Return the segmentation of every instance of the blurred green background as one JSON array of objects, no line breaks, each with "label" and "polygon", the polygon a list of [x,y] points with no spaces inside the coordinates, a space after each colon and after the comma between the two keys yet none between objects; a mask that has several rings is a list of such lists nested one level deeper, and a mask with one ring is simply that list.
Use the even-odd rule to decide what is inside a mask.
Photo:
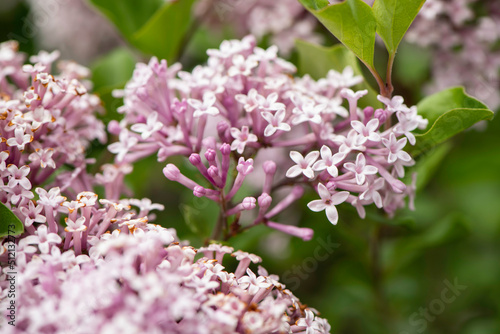
[{"label": "blurred green background", "polygon": [[[333,227],[322,214],[316,214],[306,209],[306,204],[316,196],[310,193],[279,218],[284,222],[291,217],[299,217],[299,226],[313,228],[315,237],[307,243],[260,226],[230,240],[231,246],[263,256],[263,267],[281,278],[303,302],[317,309],[331,324],[333,333],[351,334],[372,333],[436,333],[483,334],[500,332],[500,120],[497,119],[467,131],[421,158],[427,160],[426,175],[416,197],[416,211],[402,210],[392,220],[372,210],[363,221],[350,206],[340,206],[340,222]],[[206,59],[205,48],[217,47],[222,39],[232,35],[227,30],[209,31],[192,21],[189,10],[193,1],[175,2],[174,12],[161,1],[145,1],[140,11],[134,1],[96,1],[104,12],[114,19],[114,26],[101,16],[97,22],[111,34],[109,47],[95,50],[87,59],[78,59],[93,70],[94,89],[102,98],[107,110],[104,121],[120,118],[115,109],[122,103],[111,96],[112,90],[123,86],[131,75],[136,61],[146,61],[151,53],[181,61],[187,70]],[[164,165],[151,157],[136,164],[134,172],[127,177],[127,183],[137,198],[147,197],[166,206],[166,210],[158,214],[157,222],[177,229],[180,238],[190,240],[194,246],[200,246],[210,231],[218,209],[205,200],[196,198],[182,187],[165,179],[161,171]],[[30,10],[32,2],[5,0],[0,3],[0,40],[18,39],[22,51],[32,54],[47,46],[43,24],[59,24],[55,10],[75,5],[86,5],[81,1],[49,1],[54,7],[45,13],[47,21],[40,17],[40,11]],[[402,45],[396,61],[395,74],[396,93],[404,95],[409,105],[417,102],[423,94],[420,88],[429,79],[430,59],[428,52],[409,45]],[[112,157],[103,147],[96,144],[89,153],[98,159],[98,163],[109,162]],[[118,14],[121,7],[134,11],[134,19],[121,20]],[[94,35],[73,41],[92,49]],[[164,47],[158,41],[174,37],[173,42]],[[77,59],[68,47],[64,56]],[[182,159],[173,161],[187,168]],[[291,61],[298,62],[297,54],[292,54]],[[169,19],[172,23],[167,27],[164,20]],[[59,29],[66,29],[62,21]]]}]

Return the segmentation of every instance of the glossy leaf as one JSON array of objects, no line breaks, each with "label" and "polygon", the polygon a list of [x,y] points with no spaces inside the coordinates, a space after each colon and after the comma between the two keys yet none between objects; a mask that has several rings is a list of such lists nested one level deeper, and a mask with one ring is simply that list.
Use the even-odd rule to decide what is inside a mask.
[{"label": "glossy leaf", "polygon": [[132,43],[142,51],[156,56],[169,62],[175,61],[179,50],[182,45],[184,37],[190,25],[191,10],[194,0],[181,0],[183,1],[169,2],[166,4],[138,31],[132,37]]},{"label": "glossy leaf", "polygon": [[[338,72],[342,72],[347,66],[351,66],[355,75],[363,75],[356,57],[352,52],[342,45],[337,45],[330,47],[326,47],[300,40],[296,40],[296,47],[299,57],[298,67],[300,75],[308,74],[313,78],[317,80],[326,76],[329,70],[333,69]],[[362,83],[354,87],[355,90],[362,90],[366,89],[370,92],[366,96],[360,99],[359,104],[361,107],[372,106],[375,108],[382,106],[377,99],[377,93],[365,80]]]},{"label": "glossy leaf", "polygon": [[325,6],[325,1],[319,0],[300,0],[303,5],[314,15],[318,18],[321,23],[342,43],[348,48],[369,67],[374,68],[373,62],[374,54],[375,35],[377,23],[370,6],[365,3],[361,0],[348,0],[342,3],[333,5]]},{"label": "glossy leaf", "polygon": [[143,26],[147,23],[157,10],[159,10],[164,3],[164,0],[145,0],[140,2],[140,6],[136,0],[90,0],[92,4],[96,6],[100,11],[112,21],[124,36],[124,37],[128,39]]},{"label": "glossy leaf", "polygon": [[488,107],[476,99],[466,94],[462,87],[455,87],[437,93],[423,100],[417,105],[419,114],[429,120],[429,125],[425,133],[416,135],[417,141],[416,145],[412,147],[408,144],[407,149],[414,157],[429,150],[433,147],[441,143],[455,135],[467,129],[479,121],[493,119],[494,113]]},{"label": "glossy leaf", "polygon": [[24,232],[24,227],[22,223],[16,215],[6,206],[0,201],[0,238],[6,236],[15,236],[20,234]]},{"label": "glossy leaf", "polygon": [[394,54],[396,51],[400,42],[421,8],[425,1],[426,0],[376,0],[373,5],[372,9],[377,22],[377,32],[383,40],[388,50],[389,54]]}]

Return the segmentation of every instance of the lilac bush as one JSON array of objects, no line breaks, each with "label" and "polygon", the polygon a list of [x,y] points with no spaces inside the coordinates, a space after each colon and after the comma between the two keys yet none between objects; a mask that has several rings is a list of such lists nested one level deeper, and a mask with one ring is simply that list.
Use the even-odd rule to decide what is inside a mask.
[{"label": "lilac bush", "polygon": [[[3,75],[0,85],[2,99],[0,124],[2,129],[0,176],[2,181],[0,199],[20,219],[25,231],[16,237],[0,237],[0,300],[2,333],[114,333],[119,330],[129,333],[145,332],[150,333],[329,333],[331,327],[314,309],[306,307],[273,275],[269,275],[263,267],[250,268],[251,263],[262,262],[258,256],[218,244],[212,244],[196,249],[177,239],[175,231],[148,222],[155,217],[149,211],[165,209],[148,199],[100,199],[92,190],[95,183],[105,184],[105,192],[119,195],[122,185],[118,184],[116,175],[126,173],[126,167],[107,165],[96,179],[86,172],[86,165],[92,162],[84,157],[91,140],[106,140],[103,124],[95,117],[100,108],[100,99],[86,92],[90,84],[83,80],[89,70],[74,63],[59,63],[61,72],[55,76],[48,73],[59,54],[42,52],[30,59],[34,64],[23,65],[25,56],[18,52],[16,42],[0,43],[0,71]],[[235,257],[238,264],[234,272],[223,266],[224,253]],[[12,320],[9,308],[14,300],[16,307],[16,319]],[[16,283],[16,299],[11,297],[12,278]],[[148,131],[157,132],[153,129],[136,126],[143,134]],[[9,257],[15,248],[15,259]]]},{"label": "lilac bush", "polygon": [[[125,166],[152,154],[157,155],[159,162],[176,155],[185,156],[202,177],[192,180],[171,162],[165,166],[164,173],[167,178],[180,183],[192,190],[195,196],[208,198],[220,204],[220,216],[213,238],[228,237],[244,228],[262,223],[308,240],[312,235],[310,230],[279,224],[272,219],[304,194],[304,186],[310,185],[318,191],[321,199],[310,203],[309,208],[314,211],[325,210],[330,223],[336,224],[338,220],[336,205],[346,202],[356,207],[361,217],[365,217],[365,206],[373,203],[392,215],[397,208],[404,206],[404,197],[414,191],[413,187],[407,187],[401,180],[405,174],[405,167],[413,165],[414,161],[404,149],[407,144],[415,145],[414,129],[427,127],[427,121],[417,114],[417,108],[406,106],[402,97],[378,97],[384,108],[358,108],[358,100],[367,94],[368,90],[354,91],[350,88],[362,81],[349,66],[341,73],[331,70],[326,77],[316,81],[307,75],[301,78],[291,76],[296,70],[292,64],[277,56],[277,48],[273,46],[265,50],[257,47],[255,37],[249,36],[241,40],[224,41],[218,49],[208,50],[208,65],[195,67],[192,72],[181,71],[179,63],[167,66],[166,62],[152,58],[148,64],[137,64],[133,77],[117,96],[124,96],[124,105],[117,110],[125,115],[122,121],[109,123],[109,131],[119,137],[119,141],[109,145],[109,150],[116,155],[116,163]],[[260,181],[249,181],[256,196],[237,195],[243,184],[255,168],[260,174]],[[239,224],[240,212],[254,210],[250,225],[241,228]],[[288,195],[282,198],[273,195],[279,188],[287,188]]]}]

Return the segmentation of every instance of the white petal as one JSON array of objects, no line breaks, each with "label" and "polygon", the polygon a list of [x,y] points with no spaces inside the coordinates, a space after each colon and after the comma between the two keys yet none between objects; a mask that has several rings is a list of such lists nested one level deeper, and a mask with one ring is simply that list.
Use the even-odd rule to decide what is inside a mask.
[{"label": "white petal", "polygon": [[298,164],[302,162],[304,159],[302,155],[299,152],[295,151],[291,151],[290,153],[290,157],[294,162]]},{"label": "white petal", "polygon": [[336,225],[338,221],[338,214],[337,210],[335,206],[329,206],[325,209],[328,220],[334,225]]},{"label": "white petal", "polygon": [[310,210],[315,212],[319,212],[323,210],[327,207],[325,203],[321,200],[314,200],[310,202],[307,205]]},{"label": "white petal", "polygon": [[276,131],[277,129],[273,126],[270,124],[268,124],[265,129],[264,132],[264,136],[268,137],[273,135]]},{"label": "white petal", "polygon": [[347,191],[336,192],[331,198],[331,201],[333,205],[338,205],[346,201],[349,196],[350,193]]},{"label": "white petal", "polygon": [[313,164],[318,158],[320,154],[319,151],[313,151],[309,153],[308,153],[304,159],[309,166]]},{"label": "white petal", "polygon": [[327,187],[321,183],[319,183],[317,189],[318,193],[320,197],[323,201],[330,200],[332,195],[331,194]]},{"label": "white petal", "polygon": [[295,166],[290,167],[286,173],[286,176],[290,178],[293,178],[301,174],[302,173],[302,169],[297,165],[293,165]]}]

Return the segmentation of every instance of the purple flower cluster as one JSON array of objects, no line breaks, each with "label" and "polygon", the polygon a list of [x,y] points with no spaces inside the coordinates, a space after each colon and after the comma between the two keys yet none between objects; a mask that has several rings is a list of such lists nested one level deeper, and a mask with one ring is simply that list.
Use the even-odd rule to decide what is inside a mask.
[{"label": "purple flower cluster", "polygon": [[427,0],[408,33],[406,39],[415,44],[432,49],[433,64],[433,83],[428,89],[432,91],[440,90],[451,86],[463,85],[474,95],[483,100],[492,108],[500,108],[500,71],[500,52],[498,45],[500,38],[500,3],[495,0],[480,1],[472,0]]},{"label": "purple flower cluster", "polygon": [[[119,94],[124,97],[124,105],[118,110],[125,115],[123,121],[110,123],[108,130],[119,137],[119,141],[110,145],[109,150],[116,155],[116,162],[125,166],[155,153],[160,161],[175,155],[186,156],[193,167],[199,171],[204,180],[196,181],[186,176],[173,164],[167,164],[163,171],[167,178],[180,183],[192,190],[195,196],[209,198],[220,204],[222,220],[234,215],[236,223],[242,211],[254,210],[253,224],[263,223],[308,240],[311,236],[311,230],[281,225],[270,220],[303,194],[302,184],[313,184],[322,198],[308,206],[315,211],[326,209],[328,218],[334,225],[337,221],[336,205],[346,201],[356,207],[361,217],[365,216],[364,206],[373,203],[391,214],[404,204],[404,197],[413,191],[400,180],[404,175],[404,167],[412,165],[415,161],[403,150],[407,143],[416,144],[412,130],[426,127],[427,121],[417,114],[416,107],[407,107],[400,95],[392,98],[378,97],[384,105],[383,109],[366,108],[361,110],[357,103],[368,91],[354,91],[349,88],[363,81],[348,67],[341,73],[331,70],[325,78],[315,81],[307,75],[301,78],[291,76],[296,67],[277,56],[277,48],[273,46],[265,50],[257,47],[255,37],[249,36],[241,40],[224,41],[218,49],[208,50],[208,65],[195,67],[192,72],[182,72],[179,63],[167,67],[166,62],[152,58],[149,64],[137,63],[133,77]],[[262,171],[259,180],[250,181],[254,188],[262,186],[255,197],[237,194],[254,168]],[[275,190],[288,186],[288,195],[282,198],[273,195]],[[289,155],[296,165],[290,168]]]},{"label": "purple flower cluster", "polygon": [[42,188],[35,189],[40,197],[37,205],[30,201],[35,197],[32,191],[37,186],[44,185],[48,188],[58,186],[68,194],[75,194],[86,189],[91,189],[92,180],[86,172],[86,165],[92,161],[85,158],[86,150],[92,140],[98,140],[104,143],[106,139],[104,124],[96,118],[96,113],[102,109],[98,97],[87,93],[90,84],[82,79],[89,75],[89,70],[75,63],[69,62],[58,62],[60,74],[50,74],[53,63],[58,57],[57,51],[51,53],[43,52],[29,58],[33,64],[24,64],[25,56],[17,51],[17,42],[0,43],[0,201],[11,207],[13,211],[24,223],[27,230],[34,234],[33,222],[51,222],[60,203],[52,202],[56,200]]},{"label": "purple flower cluster", "polygon": [[[122,200],[119,204],[106,200],[99,200],[103,207],[98,207],[95,193],[80,193],[76,201],[57,200],[67,210],[64,242],[59,234],[50,231],[42,222],[34,235],[25,235],[18,240],[16,251],[16,277],[18,289],[16,326],[3,326],[2,333],[126,333],[329,333],[330,327],[326,320],[318,317],[315,310],[305,307],[274,275],[270,275],[260,266],[256,275],[248,265],[262,261],[258,256],[240,251],[233,252],[231,247],[213,244],[198,250],[206,256],[196,259],[197,249],[177,243],[174,230],[147,223],[148,209],[161,208],[147,200]],[[0,273],[0,306],[4,313],[9,303],[7,274],[9,268]],[[222,263],[226,252],[235,257],[239,264],[234,272],[226,270]],[[0,245],[0,260],[6,260],[5,247]],[[81,248],[85,243],[90,247],[81,255]],[[115,229],[111,232],[101,233],[109,228],[110,222]],[[129,204],[139,207],[139,212],[131,210]],[[54,200],[60,196],[52,189]]]}]

